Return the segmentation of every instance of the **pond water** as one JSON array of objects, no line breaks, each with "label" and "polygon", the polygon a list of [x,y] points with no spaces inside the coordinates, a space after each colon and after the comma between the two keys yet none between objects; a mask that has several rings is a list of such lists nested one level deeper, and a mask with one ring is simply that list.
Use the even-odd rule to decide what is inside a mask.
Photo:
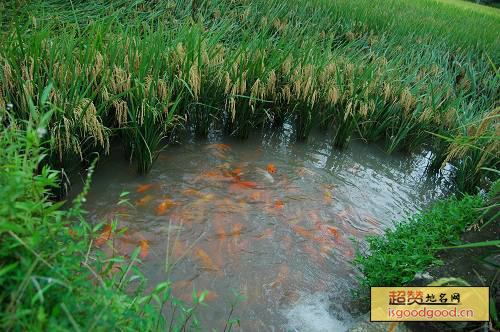
[{"label": "pond water", "polygon": [[[207,305],[197,316],[203,323],[203,330],[223,330],[235,291],[246,296],[246,301],[237,305],[233,317],[241,318],[241,331],[334,331],[346,329],[353,319],[343,306],[355,285],[355,271],[350,262],[355,254],[351,238],[361,240],[367,235],[378,234],[394,220],[404,217],[422,208],[444,194],[445,179],[426,177],[427,152],[387,155],[380,146],[353,141],[345,151],[334,150],[326,134],[318,133],[311,135],[307,143],[295,143],[286,131],[279,134],[261,134],[244,141],[214,136],[202,141],[193,139],[178,146],[170,146],[160,156],[148,176],[136,176],[134,168],[127,163],[118,151],[97,168],[85,206],[93,223],[109,220],[119,215],[119,227],[128,227],[128,233],[112,242],[114,247],[102,246],[108,254],[128,255],[138,245],[142,246],[142,267],[152,286],[169,278],[174,282],[174,295],[189,302],[193,288],[210,291],[205,300]],[[128,192],[129,206],[117,206],[121,192]],[[166,262],[171,268],[166,272]]]}]

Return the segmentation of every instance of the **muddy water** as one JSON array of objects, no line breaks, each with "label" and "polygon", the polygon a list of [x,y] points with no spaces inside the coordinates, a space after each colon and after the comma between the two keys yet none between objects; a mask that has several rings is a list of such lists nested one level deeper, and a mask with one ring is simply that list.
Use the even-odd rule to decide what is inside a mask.
[{"label": "muddy water", "polygon": [[[120,254],[129,255],[134,246],[143,243],[143,269],[153,286],[169,277],[174,283],[174,294],[189,303],[193,288],[209,291],[206,300],[207,305],[197,316],[203,323],[202,330],[223,329],[235,291],[244,295],[247,300],[237,306],[233,316],[241,318],[241,329],[245,331],[333,331],[345,329],[353,319],[342,306],[355,284],[351,262],[355,250],[350,238],[361,239],[370,234],[378,234],[394,220],[414,212],[443,195],[444,179],[426,177],[424,170],[427,161],[425,152],[409,155],[388,155],[378,146],[353,141],[345,151],[336,151],[323,134],[312,135],[307,143],[294,143],[286,133],[278,135],[269,134],[242,141],[214,137],[205,141],[192,141],[179,146],[170,147],[159,157],[148,177],[138,177],[120,154],[103,163],[96,171],[86,205],[93,222],[108,220],[119,214],[119,226],[129,228],[127,240],[116,241],[115,250]],[[120,208],[117,204],[121,192],[127,192],[131,206]],[[164,271],[167,262],[172,269],[168,272]]]}]

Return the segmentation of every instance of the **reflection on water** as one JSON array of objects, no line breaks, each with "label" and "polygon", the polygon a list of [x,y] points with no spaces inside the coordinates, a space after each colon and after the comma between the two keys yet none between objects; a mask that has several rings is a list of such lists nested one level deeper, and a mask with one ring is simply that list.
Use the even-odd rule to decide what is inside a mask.
[{"label": "reflection on water", "polygon": [[[228,304],[234,299],[233,290],[245,295],[248,300],[238,306],[235,315],[241,318],[242,330],[249,331],[289,330],[304,331],[327,331],[343,329],[349,322],[349,316],[341,306],[354,284],[354,271],[350,263],[355,250],[350,238],[361,239],[370,234],[378,234],[394,220],[418,210],[442,195],[443,179],[433,179],[425,177],[426,153],[409,155],[387,155],[378,146],[352,142],[346,151],[334,150],[328,140],[322,133],[311,136],[307,144],[291,142],[288,134],[276,135],[271,134],[243,141],[214,138],[204,141],[192,141],[179,146],[170,147],[159,157],[148,177],[135,177],[134,170],[119,157],[106,161],[96,172],[86,206],[93,222],[109,219],[121,212],[120,225],[130,228],[113,249],[120,254],[129,254],[139,244],[143,258],[143,270],[153,285],[169,277],[174,283],[174,295],[189,302],[193,288],[210,291],[206,299],[208,306],[198,315],[205,327],[223,329],[229,309]],[[118,207],[117,203],[121,192],[127,192],[133,207]],[[172,268],[167,275],[164,268],[167,261]]]}]

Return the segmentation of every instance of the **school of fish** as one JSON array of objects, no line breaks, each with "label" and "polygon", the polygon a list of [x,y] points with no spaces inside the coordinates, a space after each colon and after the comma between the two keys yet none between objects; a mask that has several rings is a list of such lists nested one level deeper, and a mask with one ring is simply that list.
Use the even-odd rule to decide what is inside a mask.
[{"label": "school of fish", "polygon": [[[228,268],[238,272],[239,258],[242,253],[254,250],[264,241],[274,242],[289,256],[296,247],[315,264],[323,264],[330,255],[340,255],[349,259],[353,257],[354,251],[348,236],[355,233],[347,234],[336,225],[336,221],[323,218],[317,207],[303,210],[293,208],[293,199],[310,199],[303,196],[300,188],[291,184],[287,176],[280,173],[276,165],[272,163],[258,166],[235,162],[226,157],[232,148],[226,144],[212,144],[206,146],[207,153],[224,161],[212,169],[207,169],[190,179],[186,179],[186,187],[166,195],[163,188],[169,184],[153,183],[142,183],[132,190],[133,196],[131,209],[142,211],[152,211],[159,218],[175,226],[174,230],[191,231],[204,227],[207,231],[202,241],[194,242],[178,237],[168,248],[169,262],[188,260],[196,269],[198,274],[206,274],[221,277]],[[153,237],[143,232],[139,226],[130,221],[125,221],[126,226],[115,227],[110,223],[106,223],[97,233],[94,240],[95,246],[101,248],[109,256],[122,256],[129,257],[139,247],[138,259],[144,261],[157,254]],[[277,224],[264,227],[253,235],[252,228],[247,224],[252,211],[263,211],[289,231],[284,235],[277,235]],[[284,260],[275,272],[274,277],[266,286],[272,291],[285,289],[294,272],[293,268]],[[196,275],[193,279],[176,281],[173,285],[174,293],[182,299],[189,301],[192,297]],[[335,185],[318,186],[319,202],[327,207],[335,200]],[[301,178],[314,177],[317,173],[304,167],[295,169],[295,174]],[[338,220],[343,221],[355,213],[348,208],[337,213]],[[218,294],[213,290],[207,290],[204,296],[206,301],[218,299]],[[287,196],[280,195],[272,190],[276,185],[286,189]],[[210,192],[210,188],[224,189],[228,194],[223,196]],[[374,225],[378,223],[372,216],[366,216],[367,220]],[[203,294],[198,290],[197,295]]]}]

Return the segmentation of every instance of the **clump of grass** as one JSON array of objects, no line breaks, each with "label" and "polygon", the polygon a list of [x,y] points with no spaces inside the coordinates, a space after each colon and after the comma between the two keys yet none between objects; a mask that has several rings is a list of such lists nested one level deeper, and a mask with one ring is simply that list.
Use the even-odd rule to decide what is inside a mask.
[{"label": "clump of grass", "polygon": [[495,123],[499,117],[499,108],[496,108],[478,121],[471,121],[467,125],[455,130],[456,134],[450,137],[437,134],[434,134],[437,138],[440,145],[444,151],[430,163],[435,170],[440,162],[439,167],[442,168],[450,162],[454,167],[453,177],[456,188],[463,193],[472,192],[476,192],[488,182],[494,181],[492,170],[498,169],[499,159],[496,152],[499,146],[497,130]]},{"label": "clump of grass", "polygon": [[[45,88],[41,102],[45,112],[40,115],[33,102],[29,102],[32,118],[22,130],[15,119],[4,112],[0,112],[0,119],[5,126],[0,133],[0,159],[2,166],[0,170],[0,197],[3,203],[0,208],[1,225],[0,230],[0,281],[1,285],[0,306],[0,326],[2,330],[47,330],[52,329],[67,330],[124,329],[155,331],[179,331],[198,326],[195,316],[197,307],[204,300],[196,296],[195,304],[192,308],[181,304],[171,296],[171,286],[169,282],[160,283],[151,292],[145,293],[146,280],[136,266],[140,248],[136,248],[129,261],[119,257],[107,258],[91,251],[93,229],[84,221],[84,212],[81,207],[90,184],[90,179],[95,163],[91,165],[83,192],[78,196],[67,210],[60,209],[64,202],[55,203],[49,200],[51,189],[57,187],[58,172],[43,164],[45,150],[41,147],[48,136],[46,129],[53,111],[47,105],[47,99],[51,88]],[[161,308],[173,300],[181,311],[190,315],[177,317],[172,325],[163,316]],[[115,264],[122,264],[121,268],[113,272]]]},{"label": "clump of grass", "polygon": [[455,243],[470,224],[474,223],[481,214],[480,210],[484,203],[482,196],[465,196],[461,199],[451,198],[439,202],[426,211],[417,214],[401,222],[396,222],[394,228],[386,230],[383,236],[370,236],[366,238],[367,246],[365,250],[358,248],[355,258],[353,262],[361,274],[358,278],[361,292],[368,290],[371,286],[402,286],[412,281],[418,272],[422,272],[431,264],[438,263],[436,248]]}]

